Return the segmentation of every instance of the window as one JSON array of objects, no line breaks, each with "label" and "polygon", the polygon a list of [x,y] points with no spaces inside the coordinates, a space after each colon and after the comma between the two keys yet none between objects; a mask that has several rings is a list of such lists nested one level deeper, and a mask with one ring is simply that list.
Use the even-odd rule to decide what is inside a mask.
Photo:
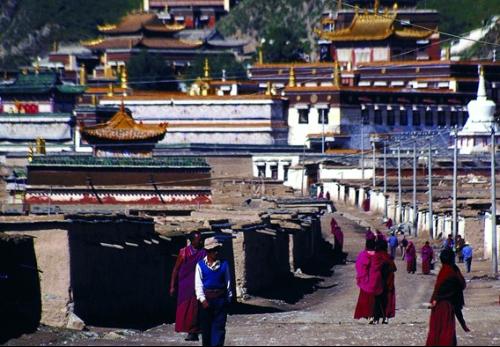
[{"label": "window", "polygon": [[320,109],[318,110],[319,116],[318,123],[321,124],[329,124],[329,109]]},{"label": "window", "polygon": [[450,125],[453,127],[458,125],[459,123],[458,117],[458,113],[456,110],[451,112],[450,121]]},{"label": "window", "polygon": [[276,165],[274,165],[270,167],[271,173],[271,175],[272,179],[277,180],[278,178],[278,166]]},{"label": "window", "polygon": [[362,122],[363,125],[369,125],[369,121],[370,117],[369,110],[367,108],[363,108],[361,112]]},{"label": "window", "polygon": [[395,111],[393,110],[388,110],[387,113],[387,125],[390,126],[395,126]]},{"label": "window", "polygon": [[403,126],[408,126],[408,111],[405,109],[400,111],[400,125]]},{"label": "window", "polygon": [[469,116],[468,112],[462,112],[463,119],[462,120],[462,126],[465,126],[468,120]]},{"label": "window", "polygon": [[420,126],[421,124],[421,114],[419,110],[414,110],[413,113],[413,126]]},{"label": "window", "polygon": [[434,125],[434,114],[432,110],[433,109],[428,109],[430,110],[426,110],[425,117],[425,125],[429,127],[435,126]]},{"label": "window", "polygon": [[376,109],[378,110],[375,110],[375,117],[374,121],[376,125],[382,125],[383,123],[382,115],[382,111],[380,109]]},{"label": "window", "polygon": [[446,119],[446,115],[445,111],[441,110],[442,111],[438,111],[438,126],[446,126],[447,124]]},{"label": "window", "polygon": [[283,167],[284,177],[283,179],[285,182],[288,181],[288,177],[289,171],[290,166],[286,165]]},{"label": "window", "polygon": [[266,167],[265,165],[262,165],[258,166],[258,177],[261,178],[265,178],[266,172]]},{"label": "window", "polygon": [[308,109],[299,109],[299,124],[309,124],[309,114],[310,110]]}]

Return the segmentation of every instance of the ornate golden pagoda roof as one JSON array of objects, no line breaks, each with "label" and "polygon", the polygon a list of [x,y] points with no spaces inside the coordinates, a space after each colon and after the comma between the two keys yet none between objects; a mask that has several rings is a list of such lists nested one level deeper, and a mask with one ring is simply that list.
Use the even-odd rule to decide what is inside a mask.
[{"label": "ornate golden pagoda roof", "polygon": [[417,40],[429,38],[435,31],[423,29],[399,27],[396,21],[397,11],[390,13],[370,13],[366,12],[362,14],[356,13],[351,24],[348,28],[337,30],[331,32],[327,31],[317,30],[316,32],[321,39],[336,42],[359,41],[380,41],[385,40],[393,36],[403,39],[408,39]]},{"label": "ornate golden pagoda roof", "polygon": [[160,20],[156,14],[148,13],[137,13],[128,15],[122,18],[118,24],[107,24],[96,27],[103,34],[111,35],[122,34],[131,34],[141,32],[142,30],[146,30],[154,32],[167,33],[175,33],[185,29],[185,25],[179,24],[165,24]]},{"label": "ornate golden pagoda roof", "polygon": [[161,138],[166,134],[168,123],[154,124],[147,124],[137,123],[130,115],[126,113],[123,102],[120,109],[108,122],[92,126],[82,128],[81,132],[84,136],[89,137],[96,138],[100,140],[113,141],[138,141],[153,140]]},{"label": "ornate golden pagoda roof", "polygon": [[82,42],[84,46],[90,49],[100,50],[113,49],[131,49],[137,47],[144,47],[152,49],[195,49],[201,47],[204,43],[198,40],[194,41],[170,38],[108,38],[104,39]]}]

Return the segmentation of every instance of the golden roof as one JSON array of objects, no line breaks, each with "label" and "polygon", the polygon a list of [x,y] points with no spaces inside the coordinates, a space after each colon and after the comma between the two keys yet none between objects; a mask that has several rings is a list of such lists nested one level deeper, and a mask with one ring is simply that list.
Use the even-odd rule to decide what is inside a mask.
[{"label": "golden roof", "polygon": [[154,49],[195,49],[202,46],[203,42],[198,40],[194,41],[170,38],[108,38],[106,39],[94,40],[81,43],[89,49],[103,50],[108,49],[131,49],[139,46]]},{"label": "golden roof", "polygon": [[160,20],[156,14],[148,13],[137,13],[135,14],[131,14],[126,16],[121,19],[120,23],[116,24],[107,24],[97,27],[100,32],[104,34],[125,34],[136,33],[145,30],[156,32],[171,33],[177,32],[185,29],[185,25],[179,24],[173,24],[171,25],[165,24]]},{"label": "golden roof", "polygon": [[396,21],[397,13],[364,13],[356,13],[350,26],[344,29],[336,30],[331,32],[319,30],[315,31],[321,39],[335,42],[358,41],[378,41],[385,40],[393,36],[403,39],[425,39],[431,36],[435,32],[432,30],[409,28],[399,28]]},{"label": "golden roof", "polygon": [[156,124],[147,124],[137,123],[130,115],[126,113],[123,102],[120,109],[108,122],[92,126],[81,128],[82,135],[108,141],[138,141],[151,140],[161,138],[166,134],[168,123]]}]

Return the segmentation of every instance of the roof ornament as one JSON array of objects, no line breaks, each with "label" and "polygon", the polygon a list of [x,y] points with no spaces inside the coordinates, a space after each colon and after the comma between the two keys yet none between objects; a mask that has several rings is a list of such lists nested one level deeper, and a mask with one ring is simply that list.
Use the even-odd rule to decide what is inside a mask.
[{"label": "roof ornament", "polygon": [[477,95],[477,99],[487,100],[486,84],[485,77],[484,67],[483,65],[479,65],[478,67],[479,73],[480,78],[479,83]]},{"label": "roof ornament", "polygon": [[380,8],[380,0],[375,0],[374,7],[374,11],[375,15],[378,15]]},{"label": "roof ornament", "polygon": [[205,58],[204,67],[204,78],[206,81],[210,80],[210,69],[209,62],[208,58]]},{"label": "roof ornament", "polygon": [[335,87],[340,87],[341,85],[341,79],[339,62],[337,61],[335,61],[334,66],[333,83]]},{"label": "roof ornament", "polygon": [[259,50],[258,57],[259,64],[262,65],[264,62],[263,51],[263,47],[262,44]]},{"label": "roof ornament", "polygon": [[399,9],[398,3],[396,1],[393,6],[393,11],[395,15],[398,11]]},{"label": "roof ornament", "polygon": [[359,15],[359,11],[360,9],[358,5],[355,5],[355,16],[358,16]]},{"label": "roof ornament", "polygon": [[82,64],[80,68],[80,85],[84,86],[85,85],[87,84],[86,73],[85,64]]},{"label": "roof ornament", "polygon": [[122,68],[121,75],[121,87],[123,90],[123,96],[127,96],[128,84],[128,76],[126,67],[125,64]]},{"label": "roof ornament", "polygon": [[109,83],[108,87],[108,91],[107,96],[109,97],[113,97],[114,93],[114,87],[112,83]]},{"label": "roof ornament", "polygon": [[293,65],[290,69],[289,84],[288,86],[294,88],[292,87],[296,87],[296,79],[294,66]]}]

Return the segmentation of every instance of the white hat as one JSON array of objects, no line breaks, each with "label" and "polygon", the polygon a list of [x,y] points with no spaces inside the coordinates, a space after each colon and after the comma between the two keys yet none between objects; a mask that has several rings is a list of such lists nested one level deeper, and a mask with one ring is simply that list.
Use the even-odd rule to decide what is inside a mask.
[{"label": "white hat", "polygon": [[211,237],[213,238],[209,238],[204,241],[204,248],[207,250],[212,250],[223,246],[223,244],[218,241],[215,237]]}]

